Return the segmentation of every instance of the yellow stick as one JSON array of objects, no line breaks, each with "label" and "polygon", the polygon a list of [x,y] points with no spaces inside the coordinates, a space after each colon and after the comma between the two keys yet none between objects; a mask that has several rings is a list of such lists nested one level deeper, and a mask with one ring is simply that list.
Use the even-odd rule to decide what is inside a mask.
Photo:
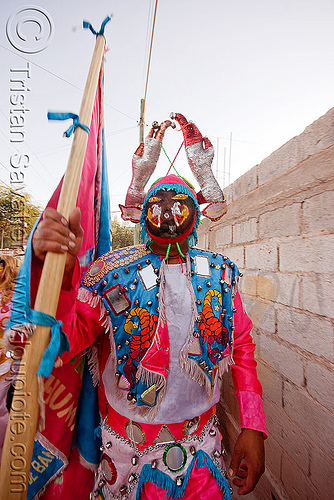
[{"label": "yellow stick", "polygon": [[[0,497],[7,500],[22,500],[26,499],[32,453],[39,415],[37,371],[44,352],[49,343],[50,337],[50,327],[37,326],[36,330],[27,345],[22,360],[18,376],[5,438],[1,463],[0,480]],[[78,126],[75,131],[69,159],[58,204],[57,210],[67,218],[76,204],[82,170],[88,138],[88,133]],[[66,260],[66,254],[59,254],[48,252],[46,256],[34,308],[55,317],[58,303]],[[98,35],[87,79],[79,115],[81,123],[89,127],[91,120],[100,71],[104,54],[105,40],[103,36]]]}]

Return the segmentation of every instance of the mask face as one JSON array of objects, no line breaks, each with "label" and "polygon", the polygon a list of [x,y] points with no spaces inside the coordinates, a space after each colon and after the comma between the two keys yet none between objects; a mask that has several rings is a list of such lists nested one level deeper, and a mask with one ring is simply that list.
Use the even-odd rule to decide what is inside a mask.
[{"label": "mask face", "polygon": [[195,205],[193,201],[187,194],[177,193],[172,190],[159,190],[157,193],[149,198],[146,209],[146,223],[147,229],[151,235],[166,239],[166,242],[176,237],[187,233],[193,225],[195,219],[196,213]]}]

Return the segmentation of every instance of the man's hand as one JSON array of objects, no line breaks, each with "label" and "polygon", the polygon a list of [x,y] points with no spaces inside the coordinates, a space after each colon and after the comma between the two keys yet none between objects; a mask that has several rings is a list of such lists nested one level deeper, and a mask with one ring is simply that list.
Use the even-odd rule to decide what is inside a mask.
[{"label": "man's hand", "polygon": [[81,213],[79,208],[77,207],[71,211],[68,221],[59,213],[54,209],[49,207],[45,209],[42,220],[39,223],[34,233],[32,241],[33,250],[36,257],[42,261],[44,261],[46,253],[50,251],[57,253],[67,253],[64,277],[63,288],[68,288],[70,283],[75,263],[76,257],[79,252],[82,245],[83,235],[83,230],[80,223]]},{"label": "man's hand", "polygon": [[236,476],[232,483],[238,487],[238,495],[245,495],[252,492],[265,469],[264,437],[262,433],[251,429],[243,429],[239,435],[235,445],[233,454],[230,465],[229,474],[232,477]]}]

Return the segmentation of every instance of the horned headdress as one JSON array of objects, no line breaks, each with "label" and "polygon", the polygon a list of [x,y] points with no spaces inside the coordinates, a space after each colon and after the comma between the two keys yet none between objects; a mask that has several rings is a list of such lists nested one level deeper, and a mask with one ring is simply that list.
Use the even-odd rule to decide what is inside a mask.
[{"label": "horned headdress", "polygon": [[[214,222],[219,219],[227,212],[223,192],[213,174],[211,166],[214,156],[214,149],[209,139],[203,136],[195,124],[189,121],[180,113],[171,113],[171,119],[177,121],[182,130],[188,163],[200,187],[200,191],[196,195],[199,204],[207,204],[201,214]],[[159,125],[155,121],[145,141],[139,145],[133,156],[132,163],[132,179],[126,195],[125,206],[119,204],[123,219],[138,223],[141,216],[143,204],[146,196],[145,187],[156,167],[162,147],[162,142],[166,129],[171,126],[175,128],[175,124],[171,120],[166,120]]]}]

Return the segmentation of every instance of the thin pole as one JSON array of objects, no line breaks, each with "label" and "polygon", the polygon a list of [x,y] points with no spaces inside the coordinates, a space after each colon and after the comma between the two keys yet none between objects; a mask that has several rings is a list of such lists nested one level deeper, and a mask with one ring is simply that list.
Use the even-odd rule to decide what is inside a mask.
[{"label": "thin pole", "polygon": [[155,5],[155,6],[152,29],[150,45],[149,56],[147,69],[146,80],[144,96],[144,101],[146,101],[148,85],[149,75],[151,60],[152,51],[153,45],[153,40],[155,27],[156,17],[157,10],[158,0],[156,0]]},{"label": "thin pole", "polygon": [[[139,132],[139,139],[140,143],[144,142],[145,115],[145,109],[148,86],[150,68],[152,52],[153,44],[153,40],[155,27],[157,8],[158,0],[156,0],[154,13],[150,44],[149,56],[146,75],[146,81],[145,86],[144,97],[141,101],[140,109]],[[140,239],[140,228],[139,224],[136,224],[134,230],[134,245],[138,244]]]},{"label": "thin pole", "polygon": [[140,113],[139,130],[139,139],[140,143],[144,142],[144,136],[145,118],[145,99],[141,99]]},{"label": "thin pole", "polygon": [[156,18],[157,10],[158,0],[156,0],[155,5],[151,35],[149,54],[148,62],[147,66],[146,79],[145,86],[144,97],[141,101],[140,112],[140,119],[139,123],[140,131],[139,133],[140,143],[144,141],[145,114],[145,109],[148,87],[149,76],[150,70],[151,60],[153,45],[153,39],[154,35]]},{"label": "thin pole", "polygon": [[[144,137],[145,117],[145,99],[141,99],[140,113],[139,130],[139,139],[140,143],[144,142]],[[139,244],[140,240],[140,225],[137,223],[134,228],[133,238],[134,244],[135,245]]]},{"label": "thin pole", "polygon": [[226,176],[225,178],[226,170],[226,147],[224,147],[224,165],[223,169],[224,167],[223,174],[223,188],[226,187],[225,184]]},{"label": "thin pole", "polygon": [[232,131],[230,134],[230,138],[229,155],[229,162],[228,179],[228,186],[230,183],[231,167],[231,159],[232,143]]},{"label": "thin pole", "polygon": [[[5,439],[1,463],[0,480],[0,487],[1,497],[7,500],[22,500],[26,499],[31,459],[39,415],[37,371],[44,352],[49,343],[50,337],[50,327],[37,326],[33,335],[27,343],[18,374]],[[82,170],[88,138],[88,133],[78,126],[75,131],[70,154],[57,209],[66,219],[76,204]],[[55,317],[59,298],[65,265],[66,255],[48,252],[46,256],[38,289],[34,308]],[[105,38],[100,34],[97,38],[84,92],[79,115],[81,123],[89,127],[90,125],[98,82],[105,49]]]},{"label": "thin pole", "polygon": [[219,171],[219,137],[217,137],[217,154],[216,158],[217,156],[216,167],[216,177],[218,183]]}]

